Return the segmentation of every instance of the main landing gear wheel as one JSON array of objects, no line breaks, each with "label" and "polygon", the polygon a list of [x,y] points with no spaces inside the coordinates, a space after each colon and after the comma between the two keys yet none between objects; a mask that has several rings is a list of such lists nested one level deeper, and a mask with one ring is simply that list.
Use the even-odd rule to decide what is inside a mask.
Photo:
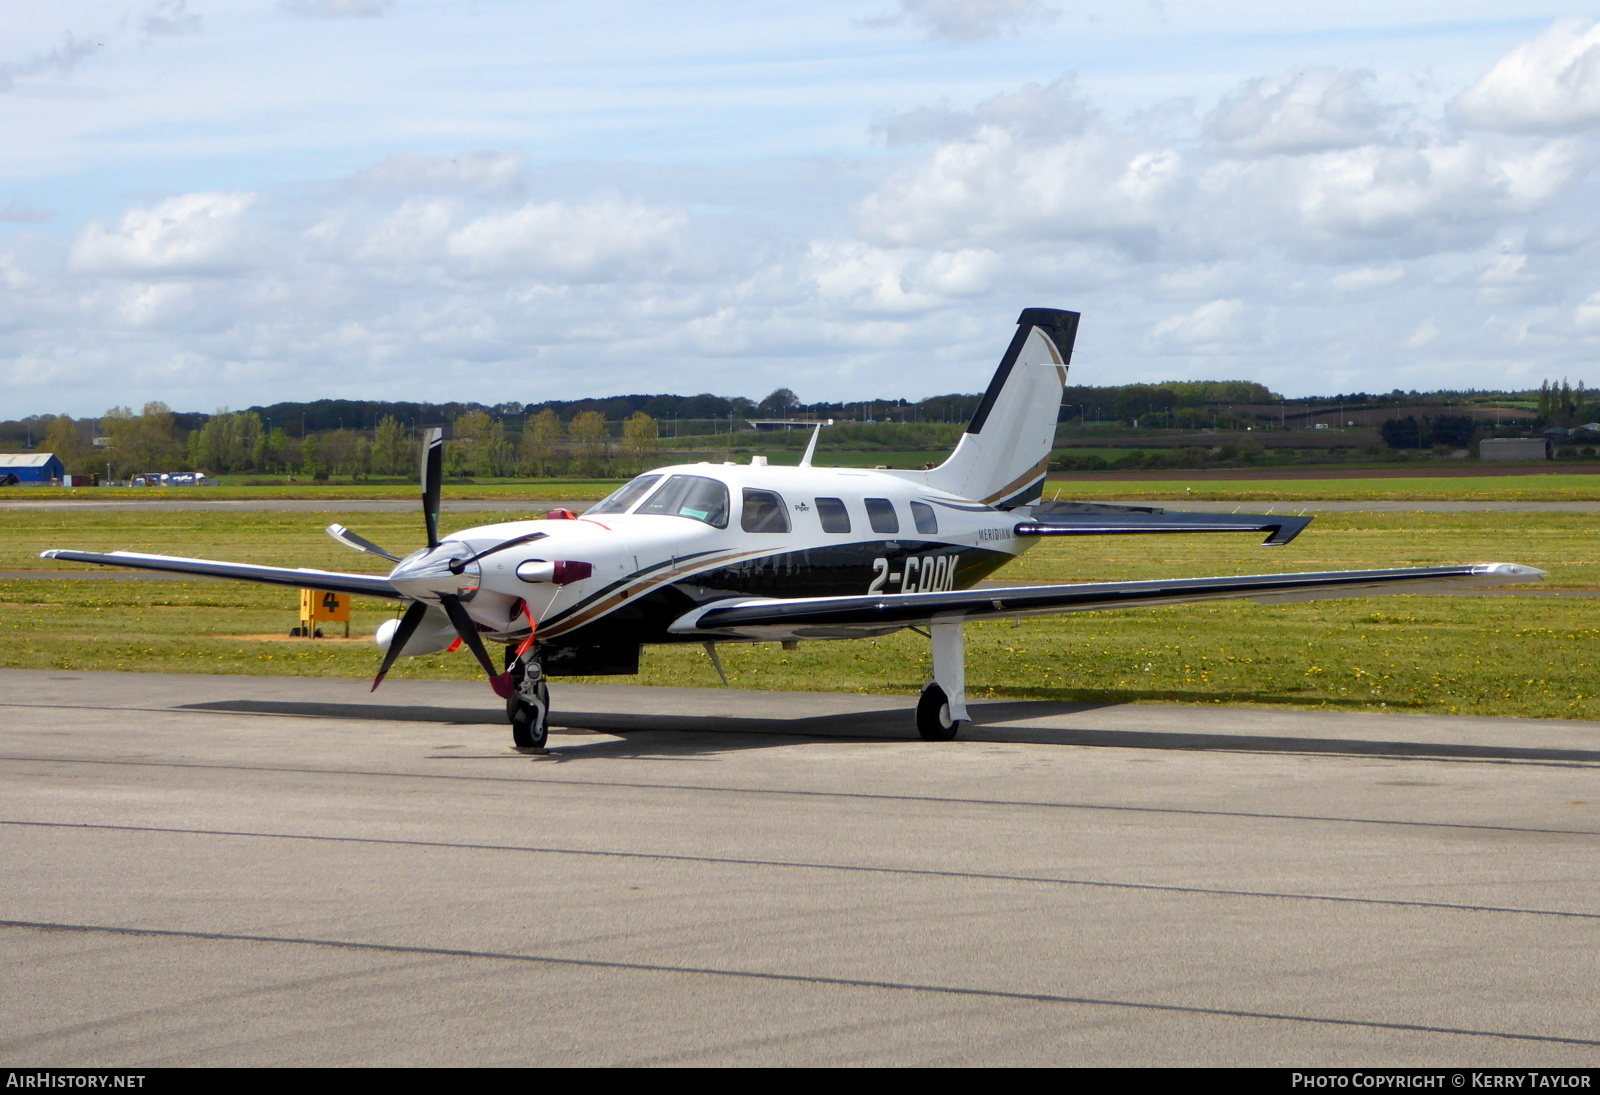
[{"label": "main landing gear wheel", "polygon": [[969,725],[966,721],[951,719],[948,696],[936,683],[930,683],[924,687],[916,711],[917,728],[922,738],[929,741],[950,741],[957,737],[958,733]]}]

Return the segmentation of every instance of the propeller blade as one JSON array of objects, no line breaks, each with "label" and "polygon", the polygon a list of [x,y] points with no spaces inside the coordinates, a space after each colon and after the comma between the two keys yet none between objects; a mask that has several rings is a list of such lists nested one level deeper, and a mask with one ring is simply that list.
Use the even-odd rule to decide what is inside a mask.
[{"label": "propeller blade", "polygon": [[477,630],[477,626],[465,609],[458,596],[451,594],[441,594],[440,601],[456,630],[483,668],[490,681],[491,686],[501,698],[510,698],[512,690],[512,679],[510,673],[496,673],[492,662]]},{"label": "propeller blade", "polygon": [[375,555],[396,563],[401,562],[400,558],[396,556],[340,524],[335,523],[328,526],[325,531],[333,538],[341,543],[358,551]]},{"label": "propeller blade", "polygon": [[442,429],[435,428],[425,431],[420,473],[421,477],[423,510],[429,549],[435,548],[440,544],[438,530],[442,476],[442,452],[443,446]]},{"label": "propeller blade", "polygon": [[420,624],[427,611],[427,606],[419,601],[413,601],[408,607],[392,637],[370,691],[375,691],[402,652],[404,646]]},{"label": "propeller blade", "polygon": [[466,567],[488,556],[517,545],[545,538],[548,534],[541,532],[535,532],[513,538],[495,545],[464,560],[452,560],[448,565],[452,573],[459,574],[463,572]]}]

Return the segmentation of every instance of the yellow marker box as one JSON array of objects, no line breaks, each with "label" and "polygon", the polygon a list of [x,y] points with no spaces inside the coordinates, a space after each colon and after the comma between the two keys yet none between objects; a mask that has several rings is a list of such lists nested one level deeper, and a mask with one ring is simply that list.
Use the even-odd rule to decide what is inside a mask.
[{"label": "yellow marker box", "polygon": [[350,595],[321,590],[301,589],[300,594],[300,614],[301,634],[308,637],[314,636],[318,629],[316,625],[321,622],[336,622],[344,624],[345,637],[349,637]]}]

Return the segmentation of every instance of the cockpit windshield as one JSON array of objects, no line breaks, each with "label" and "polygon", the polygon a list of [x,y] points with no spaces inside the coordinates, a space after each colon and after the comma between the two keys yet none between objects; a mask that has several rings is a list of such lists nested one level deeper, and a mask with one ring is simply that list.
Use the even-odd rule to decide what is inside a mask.
[{"label": "cockpit windshield", "polygon": [[688,517],[699,520],[718,528],[727,528],[729,509],[729,494],[726,486],[720,481],[700,476],[673,475],[635,512],[639,514],[659,514]]},{"label": "cockpit windshield", "polygon": [[627,510],[650,490],[662,477],[654,474],[638,476],[585,512],[589,514],[621,513]]}]

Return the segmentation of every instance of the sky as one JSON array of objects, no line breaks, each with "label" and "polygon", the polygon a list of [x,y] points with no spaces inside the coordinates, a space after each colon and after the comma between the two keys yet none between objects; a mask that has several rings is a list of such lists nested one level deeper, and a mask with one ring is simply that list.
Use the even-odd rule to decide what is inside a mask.
[{"label": "sky", "polygon": [[1252,379],[1290,396],[1399,389],[1536,387],[1544,378],[1600,380],[1600,23],[1592,10],[1473,0],[1295,5],[1251,0],[816,0],[804,5],[608,0],[61,0],[0,8],[0,419],[43,413],[89,416],[154,400],[198,412],[314,398],[519,402],[641,392],[761,396],[785,386],[807,402],[981,391],[1024,306],[1062,307],[1084,313],[1070,383],[1104,385],[1179,379]]}]

